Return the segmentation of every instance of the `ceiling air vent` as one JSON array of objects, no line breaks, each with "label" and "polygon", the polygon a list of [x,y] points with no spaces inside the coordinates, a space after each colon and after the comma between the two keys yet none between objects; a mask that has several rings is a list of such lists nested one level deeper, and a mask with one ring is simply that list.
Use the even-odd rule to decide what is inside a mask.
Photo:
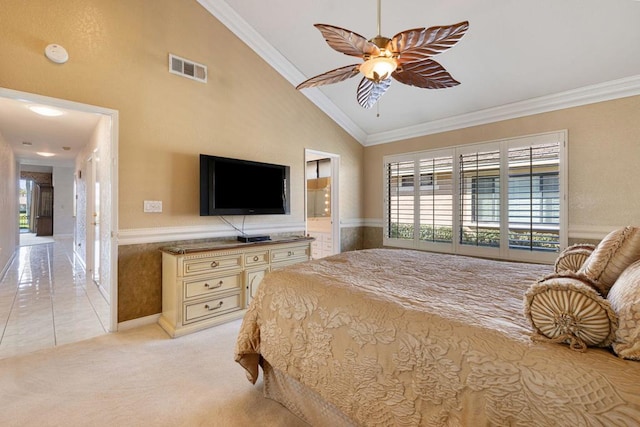
[{"label": "ceiling air vent", "polygon": [[169,53],[169,72],[171,73],[180,75],[188,78],[206,83],[207,79],[207,67],[203,65],[177,56]]}]

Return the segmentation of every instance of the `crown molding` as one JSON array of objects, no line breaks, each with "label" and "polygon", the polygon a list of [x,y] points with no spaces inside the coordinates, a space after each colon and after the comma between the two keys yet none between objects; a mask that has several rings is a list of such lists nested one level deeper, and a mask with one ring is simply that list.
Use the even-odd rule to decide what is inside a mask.
[{"label": "crown molding", "polygon": [[[242,41],[294,86],[303,81],[307,78],[276,49],[270,44],[243,19],[223,0],[197,0],[199,4],[215,17]],[[368,135],[346,115],[343,111],[339,109],[318,88],[313,88],[300,92],[356,140],[364,145]]]},{"label": "crown molding", "polygon": [[[372,134],[368,134],[353,121],[316,87],[301,92],[305,96],[349,134],[364,146],[370,146],[470,127],[547,112],[636,95],[640,95],[640,75],[629,77],[514,103],[504,105],[470,113],[428,122],[423,124]],[[223,0],[197,0],[201,5],[294,86],[307,78],[258,33]]]},{"label": "crown molding", "polygon": [[640,75],[629,77],[545,96],[457,116],[433,121],[423,124],[375,134],[370,134],[363,145],[368,146],[387,143],[406,139],[449,131],[511,119],[574,107],[631,96],[640,95]]}]

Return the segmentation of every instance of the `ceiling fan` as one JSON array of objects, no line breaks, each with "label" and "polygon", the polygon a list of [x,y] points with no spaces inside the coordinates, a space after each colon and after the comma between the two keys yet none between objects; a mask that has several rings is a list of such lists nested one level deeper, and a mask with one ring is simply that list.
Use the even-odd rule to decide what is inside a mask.
[{"label": "ceiling fan", "polygon": [[434,89],[452,87],[460,84],[437,62],[430,58],[448,49],[458,42],[470,26],[467,20],[453,25],[411,29],[398,33],[390,39],[380,35],[380,19],[381,1],[378,0],[378,9],[377,36],[369,40],[354,32],[335,26],[323,24],[315,24],[329,45],[335,50],[350,56],[361,57],[364,61],[363,63],[344,66],[313,77],[299,84],[296,89],[313,87],[340,82],[362,73],[364,76],[358,86],[357,93],[358,103],[365,108],[371,108],[387,90],[391,83],[391,77],[401,83],[427,89]]}]

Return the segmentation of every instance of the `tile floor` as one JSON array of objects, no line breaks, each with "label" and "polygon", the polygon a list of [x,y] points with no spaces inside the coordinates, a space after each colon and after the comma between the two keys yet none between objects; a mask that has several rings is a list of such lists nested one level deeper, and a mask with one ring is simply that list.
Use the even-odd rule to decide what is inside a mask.
[{"label": "tile floor", "polygon": [[13,261],[0,281],[0,359],[68,343],[82,340],[107,333],[109,318],[109,305],[94,283],[86,277],[84,268],[73,252],[72,238],[56,239],[53,243],[37,244],[19,247]]}]

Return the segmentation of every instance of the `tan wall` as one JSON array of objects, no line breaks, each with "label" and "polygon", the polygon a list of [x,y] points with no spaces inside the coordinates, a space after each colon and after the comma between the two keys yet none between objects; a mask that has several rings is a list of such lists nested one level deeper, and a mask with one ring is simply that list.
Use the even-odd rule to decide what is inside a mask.
[{"label": "tan wall", "polygon": [[[217,217],[199,217],[199,154],[203,153],[291,165],[291,215],[247,217],[246,224],[265,222],[272,224],[302,223],[304,219],[305,148],[340,154],[340,213],[342,221],[362,219],[363,163],[364,148],[323,113],[194,0],[32,0],[28,1],[0,0],[0,56],[5,59],[0,67],[0,87],[79,102],[117,110],[119,117],[118,173],[119,231],[155,228],[221,226]],[[169,243],[120,246],[118,258],[118,322],[158,313],[161,309],[160,254],[158,247]],[[169,52],[208,66],[208,80],[205,84],[171,74],[167,71]],[[65,65],[54,64],[44,57],[44,48],[51,43],[61,44],[71,56]],[[143,200],[162,200],[164,213],[144,214]],[[351,232],[348,247],[358,244]]]},{"label": "tan wall", "polygon": [[[0,0],[0,56],[11,59],[0,66],[0,86],[119,110],[119,229],[128,229],[218,224],[218,219],[198,216],[198,153],[204,153],[284,164],[292,166],[292,216],[274,216],[267,219],[272,223],[304,220],[304,148],[341,154],[341,217],[349,219],[362,218],[362,146],[334,123],[194,0],[58,0],[33,0],[26,2]],[[208,66],[208,83],[204,84],[168,73],[169,52]],[[65,65],[54,64],[44,57],[44,47],[51,42],[66,47],[71,57]],[[143,200],[163,200],[163,214],[144,214],[142,210]],[[247,223],[262,220],[248,217]]]},{"label": "tan wall", "polygon": [[372,220],[383,219],[382,158],[386,155],[500,139],[557,130],[568,129],[569,181],[569,231],[576,230],[606,229],[626,225],[640,225],[640,199],[637,184],[640,180],[640,169],[637,164],[640,157],[640,96],[626,98],[525,117],[387,144],[365,148],[365,218]]},{"label": "tan wall", "polygon": [[2,228],[0,228],[0,277],[12,256],[17,246],[18,236],[17,183],[17,170],[15,158],[9,145],[0,132],[0,224],[2,224]]}]

